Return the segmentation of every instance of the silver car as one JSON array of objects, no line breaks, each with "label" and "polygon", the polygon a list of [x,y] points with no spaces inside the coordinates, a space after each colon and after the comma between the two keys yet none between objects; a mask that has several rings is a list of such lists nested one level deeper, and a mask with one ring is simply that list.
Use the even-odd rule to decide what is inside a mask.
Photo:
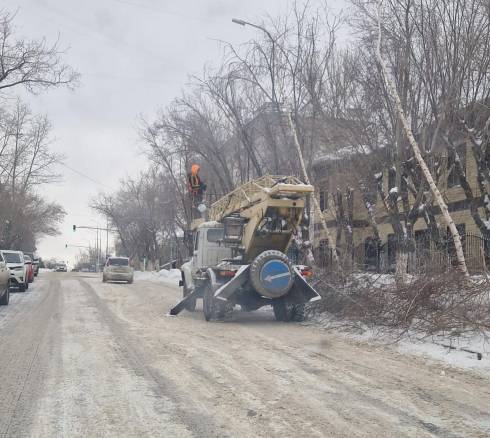
[{"label": "silver car", "polygon": [[0,305],[8,305],[9,301],[10,291],[10,272],[3,257],[0,252]]},{"label": "silver car", "polygon": [[133,283],[134,273],[132,268],[129,263],[129,259],[125,257],[109,257],[104,267],[103,271],[103,275],[102,282],[113,281],[123,281],[129,283]]}]

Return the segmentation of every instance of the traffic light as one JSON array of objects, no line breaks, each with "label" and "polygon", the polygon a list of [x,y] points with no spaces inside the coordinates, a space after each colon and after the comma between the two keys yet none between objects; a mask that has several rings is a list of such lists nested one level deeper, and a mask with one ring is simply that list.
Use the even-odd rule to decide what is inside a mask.
[{"label": "traffic light", "polygon": [[75,233],[76,229],[76,225],[73,225],[73,230]]}]

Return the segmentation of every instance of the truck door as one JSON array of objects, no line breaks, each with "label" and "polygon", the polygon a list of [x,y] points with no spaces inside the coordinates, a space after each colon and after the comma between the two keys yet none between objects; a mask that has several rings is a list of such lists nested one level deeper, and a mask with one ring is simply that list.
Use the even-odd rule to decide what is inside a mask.
[{"label": "truck door", "polygon": [[195,273],[202,265],[202,251],[199,251],[200,248],[202,244],[200,241],[202,233],[203,232],[199,231],[195,234],[194,243],[192,261],[192,273]]},{"label": "truck door", "polygon": [[231,249],[222,244],[222,241],[224,233],[224,228],[209,228],[203,236],[202,241],[203,245],[205,245],[205,251],[201,251],[203,255],[203,264],[206,266],[212,266],[216,265],[221,261],[226,258],[231,257]]}]

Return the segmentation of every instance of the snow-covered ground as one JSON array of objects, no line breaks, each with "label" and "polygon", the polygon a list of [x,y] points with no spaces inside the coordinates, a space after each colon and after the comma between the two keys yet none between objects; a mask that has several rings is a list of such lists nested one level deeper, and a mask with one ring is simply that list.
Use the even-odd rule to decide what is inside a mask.
[{"label": "snow-covered ground", "polygon": [[[445,335],[425,337],[421,335],[406,335],[399,339],[396,333],[381,332],[369,328],[363,329],[362,333],[347,329],[340,329],[337,326],[336,331],[342,332],[347,338],[364,343],[390,348],[400,353],[422,357],[428,360],[439,361],[445,365],[465,369],[469,369],[482,372],[490,376],[490,332],[469,336],[461,336],[457,337]],[[338,325],[329,314],[319,314],[312,316],[308,324],[318,325],[325,328],[333,329]]]},{"label": "snow-covered ground", "polygon": [[142,280],[155,282],[164,283],[168,285],[178,286],[179,282],[181,279],[181,271],[178,269],[173,269],[169,270],[163,269],[157,272],[155,271],[145,271],[147,272],[139,271],[135,271],[134,274],[135,280]]},{"label": "snow-covered ground", "polygon": [[413,354],[430,359],[435,359],[455,367],[468,369],[481,370],[490,374],[490,333],[486,333],[469,337],[450,338],[446,336],[440,336],[423,339],[410,339],[402,340],[398,345],[398,350],[404,353]]}]

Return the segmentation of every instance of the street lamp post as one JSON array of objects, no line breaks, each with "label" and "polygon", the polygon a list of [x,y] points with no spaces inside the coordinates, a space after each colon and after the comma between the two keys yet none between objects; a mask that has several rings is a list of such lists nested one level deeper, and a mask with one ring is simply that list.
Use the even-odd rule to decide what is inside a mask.
[{"label": "street lamp post", "polygon": [[253,27],[260,30],[265,33],[270,40],[272,45],[272,53],[270,65],[271,69],[271,76],[272,98],[273,102],[277,104],[277,98],[276,94],[274,78],[275,74],[275,55],[276,41],[273,37],[271,33],[264,27],[253,23],[248,22],[242,19],[232,18],[232,22],[239,25],[244,26],[248,26]]}]

